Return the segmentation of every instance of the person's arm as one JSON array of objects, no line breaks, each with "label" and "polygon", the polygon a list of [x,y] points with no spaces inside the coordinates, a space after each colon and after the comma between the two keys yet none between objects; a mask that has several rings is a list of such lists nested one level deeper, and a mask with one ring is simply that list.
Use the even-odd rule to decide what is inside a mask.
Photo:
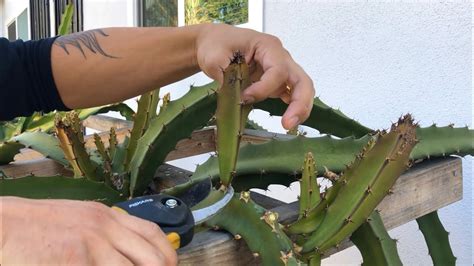
[{"label": "person's arm", "polygon": [[[161,86],[175,82],[202,70],[210,77],[218,81],[222,81],[222,70],[227,67],[234,52],[239,51],[246,57],[246,61],[252,65],[254,84],[245,91],[243,97],[248,102],[260,101],[269,97],[280,97],[290,105],[282,120],[283,126],[288,129],[304,121],[308,116],[312,106],[314,91],[311,79],[293,60],[276,37],[251,30],[238,28],[226,25],[205,24],[201,25],[176,28],[109,28],[93,30],[60,37],[54,43],[51,54],[53,75],[59,93],[65,105],[72,109],[96,106],[124,100]],[[293,89],[291,95],[287,93],[287,84]]]}]

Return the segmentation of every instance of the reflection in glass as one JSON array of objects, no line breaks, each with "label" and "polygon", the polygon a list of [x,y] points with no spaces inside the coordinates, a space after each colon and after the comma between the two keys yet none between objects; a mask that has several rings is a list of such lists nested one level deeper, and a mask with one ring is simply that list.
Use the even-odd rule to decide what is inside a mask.
[{"label": "reflection in glass", "polygon": [[248,0],[185,0],[185,21],[186,25],[198,24],[207,22],[222,23],[233,25],[243,24],[248,22]]},{"label": "reflection in glass", "polygon": [[178,26],[178,0],[143,0],[142,7],[142,26],[159,26],[163,27],[174,26]]}]

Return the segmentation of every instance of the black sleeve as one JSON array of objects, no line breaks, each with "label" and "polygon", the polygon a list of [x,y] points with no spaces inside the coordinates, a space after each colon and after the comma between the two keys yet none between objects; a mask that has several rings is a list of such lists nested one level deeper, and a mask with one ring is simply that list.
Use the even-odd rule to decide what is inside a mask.
[{"label": "black sleeve", "polygon": [[28,116],[37,111],[49,112],[55,110],[69,110],[62,101],[60,97],[53,79],[51,63],[51,49],[55,38],[51,38],[35,41],[19,41],[11,42],[4,38],[0,38],[0,121],[10,120],[19,116]]}]

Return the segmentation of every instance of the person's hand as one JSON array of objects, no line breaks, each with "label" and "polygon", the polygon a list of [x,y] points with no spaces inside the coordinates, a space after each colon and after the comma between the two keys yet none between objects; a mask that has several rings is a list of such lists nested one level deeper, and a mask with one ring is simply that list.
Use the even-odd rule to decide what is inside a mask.
[{"label": "person's hand", "polygon": [[44,265],[74,264],[79,265],[177,265],[177,255],[167,240],[165,235],[158,226],[150,222],[119,212],[99,203],[64,200],[33,200],[11,197],[1,197],[0,202],[0,214],[3,220],[1,229],[2,239],[0,257],[3,265],[23,265],[27,264]]},{"label": "person's hand", "polygon": [[269,97],[280,98],[290,105],[282,118],[282,125],[287,129],[293,128],[307,119],[312,108],[315,91],[312,80],[305,72],[291,57],[278,38],[251,30],[234,27],[222,24],[203,25],[196,40],[196,59],[199,66],[208,76],[222,83],[223,77],[222,70],[228,66],[234,52],[239,51],[245,56],[246,62],[250,64],[252,73],[251,78],[254,83],[243,92],[242,99],[247,103],[252,103],[264,100]]}]

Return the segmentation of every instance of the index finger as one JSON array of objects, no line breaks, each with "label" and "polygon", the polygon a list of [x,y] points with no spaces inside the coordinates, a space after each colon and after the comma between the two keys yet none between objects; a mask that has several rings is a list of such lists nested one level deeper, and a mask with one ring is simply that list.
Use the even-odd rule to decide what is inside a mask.
[{"label": "index finger", "polygon": [[288,84],[292,88],[291,93],[291,97],[289,105],[282,118],[282,124],[284,128],[289,129],[293,128],[298,125],[304,122],[309,116],[312,109],[315,94],[315,90],[313,82],[309,76],[298,66],[297,67],[296,74],[290,74],[290,78]]}]

